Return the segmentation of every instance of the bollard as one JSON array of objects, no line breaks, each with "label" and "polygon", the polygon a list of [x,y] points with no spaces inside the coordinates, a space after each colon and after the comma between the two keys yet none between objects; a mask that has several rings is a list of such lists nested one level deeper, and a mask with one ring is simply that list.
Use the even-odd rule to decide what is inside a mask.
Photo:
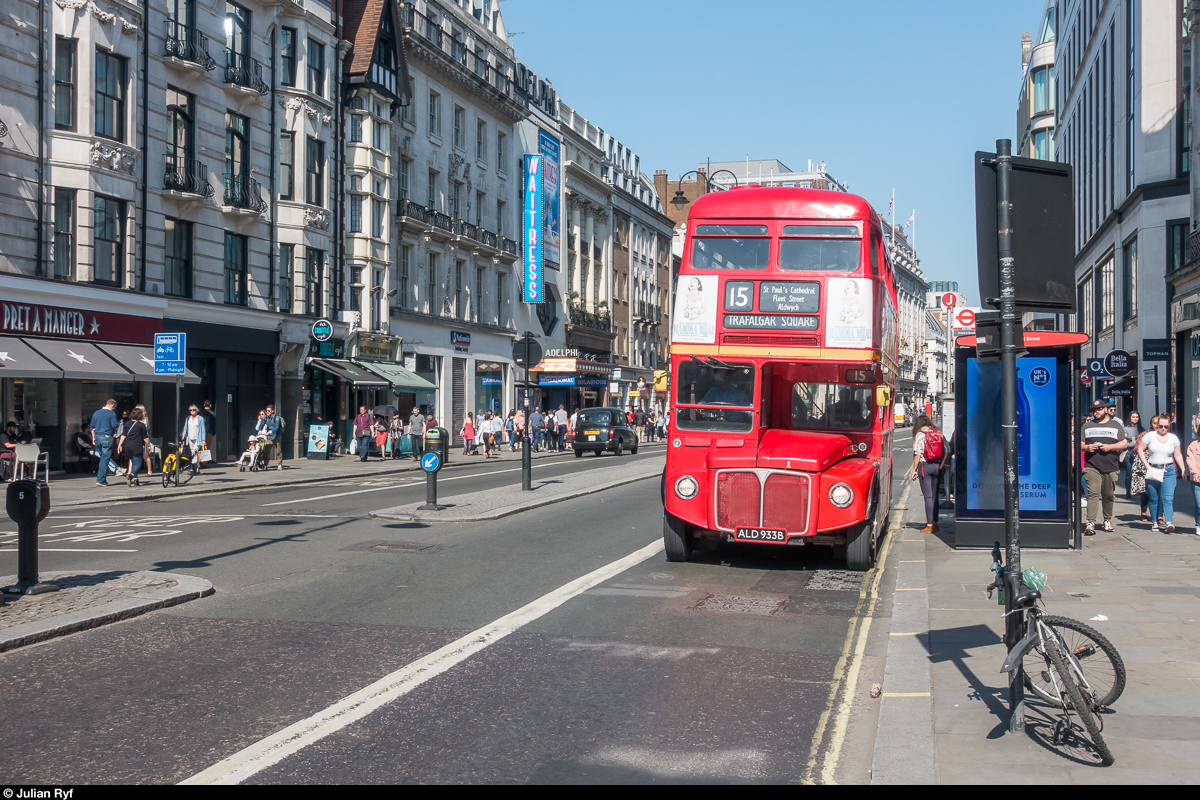
[{"label": "bollard", "polygon": [[50,510],[49,488],[47,482],[32,480],[18,480],[10,484],[7,491],[6,506],[7,513],[18,526],[18,584],[2,589],[5,594],[37,594],[58,590],[56,585],[39,582],[38,569],[38,526]]},{"label": "bollard", "polygon": [[420,462],[423,469],[426,473],[426,503],[418,507],[418,510],[443,510],[444,507],[438,505],[437,498],[437,474],[442,466],[442,459],[439,444],[426,442],[426,451],[422,454]]}]

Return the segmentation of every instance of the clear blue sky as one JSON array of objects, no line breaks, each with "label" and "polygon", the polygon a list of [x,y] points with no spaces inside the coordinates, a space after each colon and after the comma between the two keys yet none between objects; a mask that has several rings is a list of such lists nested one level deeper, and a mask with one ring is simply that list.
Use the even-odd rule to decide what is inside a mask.
[{"label": "clear blue sky", "polygon": [[776,158],[796,170],[824,159],[831,173],[885,214],[893,187],[896,192],[896,218],[902,224],[916,208],[916,245],[927,280],[958,280],[971,305],[978,305],[971,156],[975,150],[993,150],[996,138],[1014,138],[1020,77],[1020,33],[1038,28],[1044,0],[886,2],[882,0],[745,0],[736,3],[693,0],[609,0],[593,3],[539,0],[504,0],[501,9],[519,59],[553,82],[563,101],[637,152],[647,175],[664,168],[675,177],[705,161]]}]

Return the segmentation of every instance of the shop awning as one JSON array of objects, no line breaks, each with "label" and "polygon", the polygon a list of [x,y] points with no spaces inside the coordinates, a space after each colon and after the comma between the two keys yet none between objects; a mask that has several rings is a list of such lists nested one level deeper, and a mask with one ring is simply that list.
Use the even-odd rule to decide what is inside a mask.
[{"label": "shop awning", "polygon": [[1136,375],[1132,375],[1118,381],[1110,386],[1106,393],[1110,397],[1132,397],[1136,389]]},{"label": "shop awning", "polygon": [[395,390],[408,392],[429,391],[437,391],[437,386],[400,365],[392,363],[370,362],[360,365],[389,381]]},{"label": "shop awning", "polygon": [[200,379],[195,373],[185,369],[184,375],[155,374],[153,346],[146,346],[107,344],[100,344],[96,346],[135,375],[134,380],[145,382],[154,382],[175,383],[178,377],[182,377],[185,384],[200,384]]},{"label": "shop awning", "polygon": [[63,377],[63,372],[31,348],[23,340],[13,337],[0,337],[0,378],[51,378],[58,379]]},{"label": "shop awning", "polygon": [[610,376],[615,365],[607,363],[574,358],[545,358],[529,371],[535,373],[542,372],[549,373],[602,376]]},{"label": "shop awning", "polygon": [[388,381],[372,372],[347,360],[337,359],[312,359],[310,365],[361,388],[381,388],[391,386]]},{"label": "shop awning", "polygon": [[135,376],[91,343],[51,339],[30,339],[23,340],[58,368],[65,379],[125,382],[136,380]]}]

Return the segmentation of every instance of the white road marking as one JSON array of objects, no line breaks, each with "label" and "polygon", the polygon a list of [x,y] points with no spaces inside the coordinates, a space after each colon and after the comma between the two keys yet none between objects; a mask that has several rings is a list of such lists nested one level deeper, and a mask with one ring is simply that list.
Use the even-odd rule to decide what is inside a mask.
[{"label": "white road marking", "polygon": [[[267,507],[298,504],[355,495],[423,485],[426,481],[422,478],[419,480],[338,493],[314,497],[268,503],[261,506]],[[445,478],[439,477],[438,481],[439,485],[446,482],[483,477],[494,475],[521,471],[520,467],[509,469],[494,470]],[[555,462],[532,465],[533,469],[551,466],[560,466]]]},{"label": "white road marking", "polygon": [[657,540],[651,544],[559,587],[526,605],[399,669],[313,715],[277,732],[181,782],[185,785],[237,784],[310,745],[364,718],[385,705],[399,698],[591,588],[662,552],[662,540]]},{"label": "white road marking", "polygon": [[[100,552],[119,553],[133,553],[139,551],[131,549],[61,549],[39,547],[38,552],[67,552],[90,553]],[[20,551],[15,549],[0,549],[0,552],[7,553],[16,553]]]}]

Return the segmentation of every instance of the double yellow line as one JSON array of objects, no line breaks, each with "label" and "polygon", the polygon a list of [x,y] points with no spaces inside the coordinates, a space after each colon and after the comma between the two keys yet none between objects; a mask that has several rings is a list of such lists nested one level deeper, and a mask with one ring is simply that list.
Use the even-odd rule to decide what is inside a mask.
[{"label": "double yellow line", "polygon": [[[893,515],[875,566],[864,578],[860,591],[860,597],[854,614],[849,621],[847,635],[839,658],[835,665],[834,676],[826,706],[819,719],[802,782],[806,784],[835,784],[835,770],[845,738],[855,691],[870,629],[879,598],[879,588],[891,542],[897,529],[904,524],[904,513],[912,486],[910,482],[905,488],[899,502],[892,510],[901,512]],[[828,731],[828,746],[822,752]]]}]

